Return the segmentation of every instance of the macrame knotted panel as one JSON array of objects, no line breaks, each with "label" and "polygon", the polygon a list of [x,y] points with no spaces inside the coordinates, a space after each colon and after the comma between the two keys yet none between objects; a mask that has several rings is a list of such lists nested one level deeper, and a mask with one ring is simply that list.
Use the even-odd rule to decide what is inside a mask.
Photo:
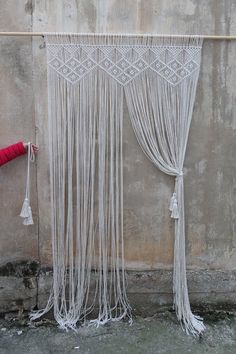
[{"label": "macrame knotted panel", "polygon": [[205,329],[200,318],[191,313],[188,293],[185,254],[184,181],[183,168],[188,136],[192,115],[201,60],[202,38],[193,36],[180,38],[170,37],[111,35],[52,35],[46,35],[47,49],[49,108],[50,170],[51,182],[53,264],[54,270],[53,288],[46,308],[32,315],[32,318],[37,318],[54,306],[54,316],[62,328],[74,328],[79,321],[85,320],[89,313],[97,310],[97,317],[91,322],[98,325],[111,321],[116,321],[131,315],[126,293],[124,265],[123,224],[123,155],[122,150],[123,98],[125,95],[133,128],[140,146],[149,159],[163,172],[175,177],[175,189],[170,201],[171,216],[175,222],[174,269],[173,282],[174,304],[177,316],[187,333],[197,335]]},{"label": "macrame knotted panel", "polygon": [[144,71],[151,70],[164,79],[173,86],[177,85],[199,68],[201,53],[199,46],[193,46],[186,48],[176,45],[169,46],[157,45],[150,46],[148,45],[128,45],[124,46],[120,45],[79,45],[68,44],[62,45],[53,43],[48,45],[49,66],[68,81],[73,84],[78,82],[90,72],[98,68],[104,71],[110,76],[122,85],[126,85]]}]

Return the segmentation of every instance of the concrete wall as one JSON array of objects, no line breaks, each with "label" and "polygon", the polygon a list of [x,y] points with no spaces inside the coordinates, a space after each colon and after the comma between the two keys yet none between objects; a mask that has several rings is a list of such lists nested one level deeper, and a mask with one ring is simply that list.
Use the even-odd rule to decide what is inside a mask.
[{"label": "concrete wall", "polygon": [[[20,140],[28,141],[29,140],[35,141],[35,124],[33,84],[33,78],[32,74],[33,70],[33,57],[31,40],[23,37],[12,38],[0,37],[0,148],[16,142]],[[18,217],[24,198],[26,177],[26,157],[22,157],[0,168],[0,196],[1,200],[0,207],[0,260],[1,264],[14,260],[31,259],[36,259],[38,256],[38,230],[37,193],[33,193],[32,207],[36,211],[35,218],[35,225],[29,228],[22,227],[22,220]],[[24,1],[0,1],[0,31],[10,30],[13,31],[31,31],[32,27],[32,16],[25,6]],[[36,192],[36,171],[35,166],[32,172],[32,188]]]},{"label": "concrete wall", "polygon": [[[235,139],[236,119],[235,108],[236,42],[209,41],[204,42],[202,64],[193,119],[189,139],[185,165],[185,173],[187,237],[187,266],[190,271],[189,284],[192,299],[212,303],[218,300],[231,303],[236,303],[236,226],[236,143]],[[25,229],[17,216],[23,199],[26,161],[23,157],[2,168],[0,174],[1,203],[0,208],[1,265],[5,283],[7,274],[14,281],[26,273],[17,271],[6,271],[5,263],[17,261],[37,261],[44,267],[51,267],[50,224],[50,202],[47,131],[46,56],[43,38],[32,39],[28,38],[2,38],[0,44],[0,121],[0,147],[19,139],[36,140],[40,147],[35,173],[37,178],[33,182],[33,204],[36,226]],[[222,1],[206,0],[61,0],[9,1],[0,0],[0,30],[100,32],[157,33],[171,33],[236,34],[236,2],[229,0]],[[138,146],[125,108],[124,163],[124,213],[125,257],[130,279],[129,291],[135,304],[139,304],[146,299],[150,303],[164,304],[170,300],[174,234],[173,221],[169,218],[168,203],[173,190],[173,179],[159,172],[147,159]],[[16,307],[17,299],[27,297],[18,293],[13,296],[9,282],[0,293],[0,300],[12,296],[12,301],[8,309]],[[27,278],[32,276],[32,290],[27,296],[32,299],[25,307],[36,303],[35,292],[37,272],[26,272]],[[39,293],[43,294],[48,286],[48,278],[45,274],[39,281]]]}]

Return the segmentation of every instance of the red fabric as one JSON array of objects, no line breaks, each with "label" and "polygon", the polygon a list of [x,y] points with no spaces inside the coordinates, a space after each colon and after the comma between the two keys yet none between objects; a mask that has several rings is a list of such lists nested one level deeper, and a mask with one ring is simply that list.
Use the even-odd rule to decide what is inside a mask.
[{"label": "red fabric", "polygon": [[22,141],[2,149],[0,149],[0,166],[21,155],[25,154],[27,151],[24,146]]}]

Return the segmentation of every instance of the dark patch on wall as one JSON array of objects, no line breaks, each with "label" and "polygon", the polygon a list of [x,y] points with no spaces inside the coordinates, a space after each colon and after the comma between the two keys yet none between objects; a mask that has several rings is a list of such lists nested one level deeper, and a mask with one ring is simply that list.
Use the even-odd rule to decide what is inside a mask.
[{"label": "dark patch on wall", "polygon": [[3,264],[0,268],[0,276],[8,276],[23,277],[25,278],[37,276],[39,272],[39,263],[35,261],[28,261],[22,260],[24,261],[14,262],[9,262],[4,265]]},{"label": "dark patch on wall", "polygon": [[25,5],[25,12],[31,15],[33,14],[34,9],[34,5],[32,0],[28,0],[26,4]]},{"label": "dark patch on wall", "polygon": [[11,41],[3,39],[0,41],[1,57],[0,63],[4,70],[8,71],[8,77],[15,82],[19,81],[17,85],[20,85],[20,82],[26,85],[30,85],[32,81],[32,65],[31,46],[31,42],[28,41],[28,39],[18,38],[20,39],[12,39]]},{"label": "dark patch on wall", "polygon": [[93,3],[89,1],[85,1],[87,2],[83,3],[82,11],[82,15],[87,19],[88,23],[89,29],[91,32],[95,32],[96,30],[96,24],[97,14],[97,10]]},{"label": "dark patch on wall", "polygon": [[23,283],[25,287],[25,288],[30,289],[34,289],[35,287],[34,282],[33,282],[31,277],[24,277],[23,279]]}]

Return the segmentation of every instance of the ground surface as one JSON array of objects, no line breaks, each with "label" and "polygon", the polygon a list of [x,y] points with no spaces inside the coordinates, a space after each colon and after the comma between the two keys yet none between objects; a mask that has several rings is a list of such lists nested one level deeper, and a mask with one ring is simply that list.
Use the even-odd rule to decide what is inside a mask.
[{"label": "ground surface", "polygon": [[97,354],[145,354],[168,353],[172,354],[199,353],[203,354],[207,353],[222,354],[236,353],[236,314],[222,313],[209,314],[205,316],[205,321],[207,326],[207,330],[202,338],[198,339],[185,335],[177,322],[173,313],[167,312],[147,318],[136,317],[132,326],[127,323],[115,323],[108,326],[99,328],[89,327],[81,327],[77,333],[71,332],[65,332],[59,329],[48,321],[42,321],[35,327],[28,325],[26,320],[18,320],[11,318],[0,320],[0,354],[74,354],[78,353]]}]

